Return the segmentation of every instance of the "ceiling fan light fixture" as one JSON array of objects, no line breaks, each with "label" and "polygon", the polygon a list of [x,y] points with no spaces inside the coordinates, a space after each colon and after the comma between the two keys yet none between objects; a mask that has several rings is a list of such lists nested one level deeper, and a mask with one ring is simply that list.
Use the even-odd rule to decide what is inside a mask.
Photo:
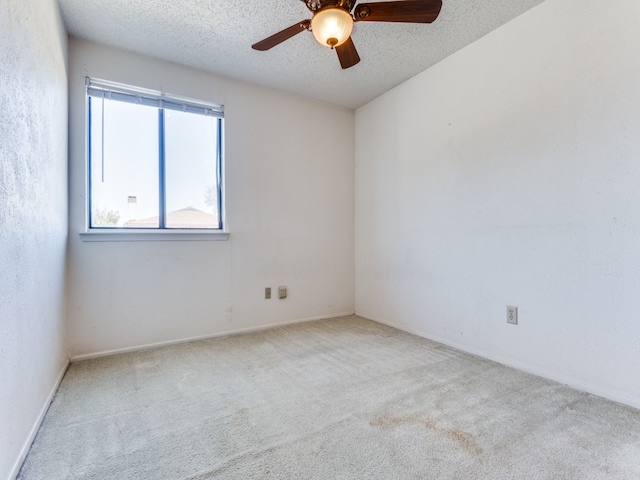
[{"label": "ceiling fan light fixture", "polygon": [[311,29],[315,38],[321,45],[328,46],[332,49],[341,45],[348,40],[351,34],[353,26],[353,19],[350,13],[341,8],[326,8],[316,12],[311,21]]}]

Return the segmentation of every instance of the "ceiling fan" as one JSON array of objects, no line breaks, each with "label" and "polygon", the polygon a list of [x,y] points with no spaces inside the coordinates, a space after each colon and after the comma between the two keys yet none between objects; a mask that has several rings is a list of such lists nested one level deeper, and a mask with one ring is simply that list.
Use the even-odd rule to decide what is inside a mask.
[{"label": "ceiling fan", "polygon": [[305,30],[311,31],[318,42],[323,45],[335,49],[343,69],[349,68],[361,61],[351,37],[353,22],[366,21],[418,23],[432,23],[438,16],[442,6],[442,0],[411,0],[389,1],[355,4],[357,0],[301,0],[314,16],[309,20],[303,20],[253,45],[254,50],[266,51]]}]

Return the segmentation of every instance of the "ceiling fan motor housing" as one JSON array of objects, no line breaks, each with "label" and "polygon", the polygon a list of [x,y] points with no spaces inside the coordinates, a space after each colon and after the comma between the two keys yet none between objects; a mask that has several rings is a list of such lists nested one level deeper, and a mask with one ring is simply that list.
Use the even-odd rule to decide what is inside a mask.
[{"label": "ceiling fan motor housing", "polygon": [[326,8],[340,8],[348,12],[351,12],[357,0],[301,0],[313,14]]}]

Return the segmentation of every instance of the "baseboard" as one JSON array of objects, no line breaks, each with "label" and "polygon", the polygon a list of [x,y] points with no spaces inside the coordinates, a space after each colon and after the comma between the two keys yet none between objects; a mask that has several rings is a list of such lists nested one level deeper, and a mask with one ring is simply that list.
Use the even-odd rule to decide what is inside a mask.
[{"label": "baseboard", "polygon": [[453,348],[473,355],[478,356],[515,369],[566,385],[577,390],[589,393],[616,402],[640,409],[640,398],[635,398],[591,384],[572,379],[541,368],[502,357],[483,351],[474,349],[462,344],[435,336],[409,327],[405,325],[361,314],[356,311],[356,315],[406,332]]},{"label": "baseboard", "polygon": [[108,356],[145,350],[195,341],[204,340],[238,334],[255,332],[279,327],[318,320],[344,317],[354,315],[353,311],[348,312],[340,312],[335,314],[299,319],[259,326],[238,329],[200,336],[190,337],[129,347],[109,350],[86,354],[72,356],[69,360],[70,363],[74,363],[87,360]]},{"label": "baseboard", "polygon": [[68,360],[67,360],[64,365],[41,410],[28,436],[9,476],[9,480],[12,480],[16,478],[22,466],[30,448],[36,436],[51,403],[70,364]]}]

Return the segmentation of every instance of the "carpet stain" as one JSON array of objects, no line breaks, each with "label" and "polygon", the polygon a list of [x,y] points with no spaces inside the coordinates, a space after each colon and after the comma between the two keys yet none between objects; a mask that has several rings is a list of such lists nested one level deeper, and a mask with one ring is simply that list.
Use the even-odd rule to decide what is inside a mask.
[{"label": "carpet stain", "polygon": [[429,430],[433,431],[446,437],[452,440],[458,444],[469,453],[476,455],[482,454],[483,450],[477,443],[469,433],[456,429],[449,429],[438,426],[431,418],[421,415],[414,415],[398,416],[385,414],[375,417],[370,423],[371,426],[382,428],[390,428],[402,425],[422,425]]}]

